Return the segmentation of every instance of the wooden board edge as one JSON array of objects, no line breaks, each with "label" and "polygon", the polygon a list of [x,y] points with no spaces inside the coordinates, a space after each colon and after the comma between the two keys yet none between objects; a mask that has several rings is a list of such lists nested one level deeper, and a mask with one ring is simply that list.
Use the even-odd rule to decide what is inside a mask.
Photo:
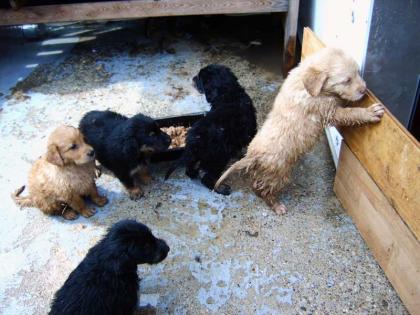
[{"label": "wooden board edge", "polygon": [[115,20],[167,16],[196,15],[227,14],[282,12],[287,12],[288,8],[288,0],[249,0],[245,1],[235,0],[163,0],[159,1],[151,0],[144,0],[140,1],[117,1],[68,4],[44,5],[28,7],[23,7],[18,10],[6,9],[0,9],[0,25],[13,25],[58,22],[84,21],[97,20]]},{"label": "wooden board edge", "polygon": [[[385,105],[385,111],[386,115],[388,115],[391,120],[399,129],[404,135],[407,139],[407,141],[409,141],[413,143],[416,147],[420,149],[420,144],[414,136],[407,130],[391,112],[387,109],[386,104],[383,105]],[[366,94],[369,99],[369,104],[380,103],[384,103],[376,97],[373,93],[373,92],[368,89]]]},{"label": "wooden board edge", "polygon": [[347,145],[343,142],[341,150],[337,172],[334,185],[334,190],[338,198],[353,220],[362,236],[379,264],[382,268],[406,307],[412,315],[420,314],[420,243],[406,225],[379,188]]}]

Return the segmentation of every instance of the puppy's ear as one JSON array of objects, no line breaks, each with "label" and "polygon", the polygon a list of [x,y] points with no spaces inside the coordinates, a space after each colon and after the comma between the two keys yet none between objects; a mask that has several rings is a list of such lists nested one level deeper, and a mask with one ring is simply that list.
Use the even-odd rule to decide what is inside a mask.
[{"label": "puppy's ear", "polygon": [[309,67],[304,74],[303,79],[303,83],[305,88],[311,96],[318,96],[320,93],[325,82],[327,78],[328,77],[326,73],[320,70],[313,67]]},{"label": "puppy's ear", "polygon": [[60,154],[57,146],[53,144],[49,144],[47,149],[46,160],[50,163],[59,166],[63,166],[64,164],[64,162]]}]

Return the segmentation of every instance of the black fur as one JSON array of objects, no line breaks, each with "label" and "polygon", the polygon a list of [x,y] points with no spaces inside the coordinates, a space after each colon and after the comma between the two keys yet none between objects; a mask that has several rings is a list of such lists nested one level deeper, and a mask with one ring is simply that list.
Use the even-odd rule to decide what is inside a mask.
[{"label": "black fur", "polygon": [[169,136],[161,131],[155,121],[151,118],[141,114],[138,114],[130,118],[111,111],[90,111],[82,119],[79,126],[85,137],[86,142],[94,148],[97,160],[104,166],[113,172],[118,179],[129,189],[138,186],[136,179],[132,172],[136,167],[141,166],[147,167],[147,159],[153,152],[166,150],[170,144],[171,140]]},{"label": "black fur", "polygon": [[[176,168],[183,163],[186,167],[186,174],[191,178],[198,177],[200,168],[204,173],[201,181],[208,189],[213,189],[215,183],[231,159],[247,146],[255,135],[257,127],[255,110],[252,101],[229,68],[221,65],[209,65],[199,71],[198,75],[193,78],[194,85],[199,92],[205,94],[207,101],[211,104],[211,109],[207,115],[192,126],[187,135],[185,151],[181,159],[167,171],[166,180]],[[226,195],[230,194],[230,186],[222,185],[215,191]]]},{"label": "black fur", "polygon": [[139,282],[137,271],[137,264],[155,264],[164,260],[169,252],[169,248],[165,241],[154,237],[148,227],[133,220],[123,220],[113,225],[109,230],[106,236],[88,251],[87,255],[70,275],[63,285],[55,294],[49,315],[126,315],[133,314],[138,304],[138,294]]}]

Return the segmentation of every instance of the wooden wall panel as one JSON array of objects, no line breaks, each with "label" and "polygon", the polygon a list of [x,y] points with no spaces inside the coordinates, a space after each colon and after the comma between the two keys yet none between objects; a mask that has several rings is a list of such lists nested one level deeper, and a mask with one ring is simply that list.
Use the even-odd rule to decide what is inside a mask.
[{"label": "wooden wall panel", "polygon": [[420,314],[420,244],[391,205],[385,196],[369,175],[361,163],[344,142],[341,147],[339,162],[334,186],[334,190],[344,207],[353,219],[358,229],[397,292],[404,304],[412,315]]},{"label": "wooden wall panel", "polygon": [[[381,189],[392,205],[420,241],[420,146],[416,139],[402,126],[387,109],[381,122],[377,124],[371,124],[358,127],[352,127],[340,128],[340,132],[348,146],[361,162],[375,182]],[[317,51],[325,46],[310,29],[305,28],[303,40],[302,59]],[[380,101],[369,91],[367,95],[359,102],[355,103],[354,106],[366,107]]]}]

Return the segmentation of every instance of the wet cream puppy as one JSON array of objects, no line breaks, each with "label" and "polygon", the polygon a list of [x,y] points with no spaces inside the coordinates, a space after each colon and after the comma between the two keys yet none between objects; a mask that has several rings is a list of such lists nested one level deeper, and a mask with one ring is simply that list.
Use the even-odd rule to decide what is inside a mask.
[{"label": "wet cream puppy", "polygon": [[276,98],[272,109],[263,125],[248,147],[246,156],[232,165],[220,178],[214,187],[218,187],[233,171],[242,170],[250,176],[254,192],[264,200],[277,214],[284,214],[287,210],[285,206],[277,201],[278,195],[281,190],[288,181],[293,167],[299,157],[310,150],[314,145],[325,127],[330,126],[348,126],[379,122],[384,114],[384,107],[380,104],[375,104],[367,108],[345,107],[350,101],[360,100],[366,92],[366,84],[359,74],[357,63],[341,50],[333,48],[325,48],[317,53],[310,56],[289,74]]},{"label": "wet cream puppy", "polygon": [[88,217],[92,216],[95,212],[95,210],[86,206],[83,197],[89,196],[93,202],[99,206],[103,206],[108,202],[107,198],[99,195],[97,189],[95,182],[95,172],[96,168],[94,163],[95,153],[92,147],[86,144],[80,131],[73,127],[63,125],[54,130],[48,140],[47,152],[33,164],[30,172],[28,182],[29,194],[26,198],[19,195],[24,191],[25,185],[15,192],[12,197],[18,205],[28,207],[37,207],[43,212],[48,215],[60,215],[69,220],[77,218],[78,214]]}]

